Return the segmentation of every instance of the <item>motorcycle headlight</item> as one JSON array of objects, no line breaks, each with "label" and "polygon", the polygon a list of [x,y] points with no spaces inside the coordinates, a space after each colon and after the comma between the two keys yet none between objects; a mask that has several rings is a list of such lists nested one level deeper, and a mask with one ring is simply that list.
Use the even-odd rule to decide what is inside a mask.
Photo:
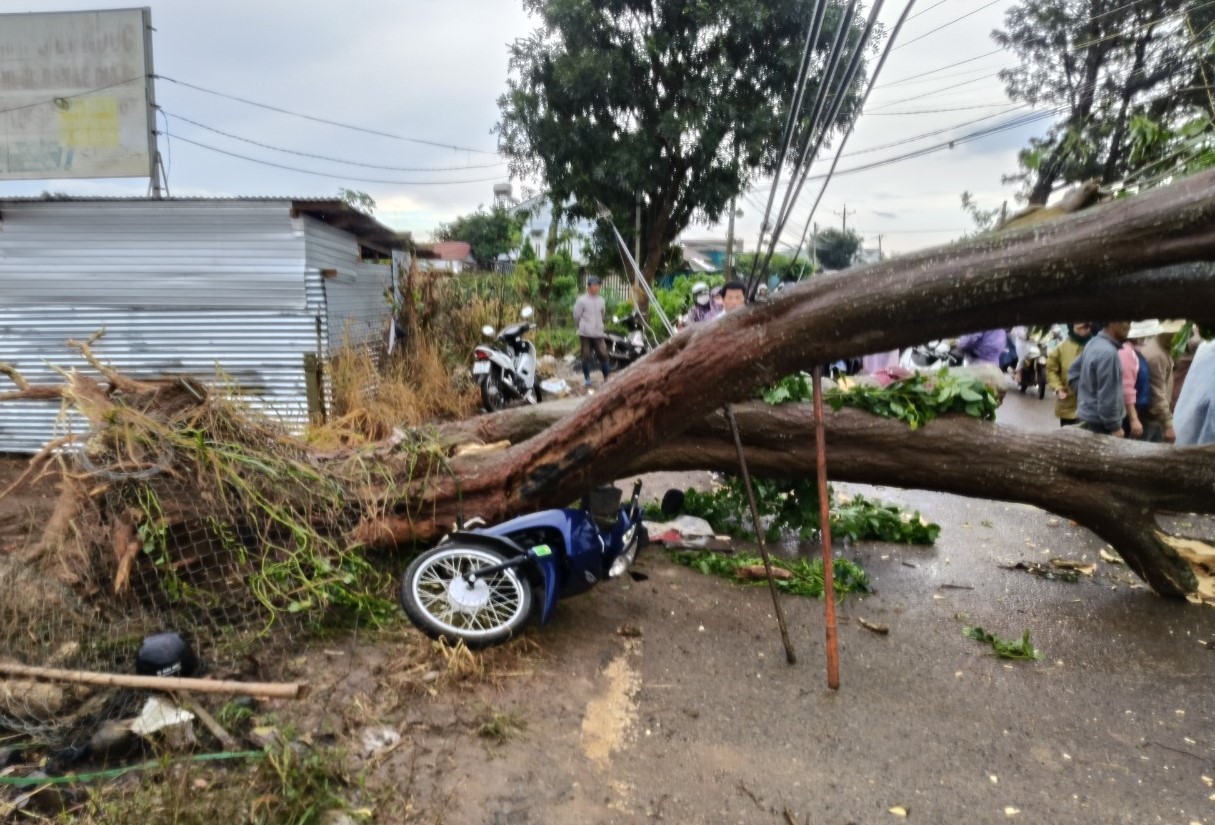
[{"label": "motorcycle headlight", "polygon": [[482,327],[481,331],[484,336],[488,337],[492,337],[495,331],[492,326],[487,325]]},{"label": "motorcycle headlight", "polygon": [[622,536],[622,552],[612,563],[608,572],[608,578],[615,578],[623,574],[632,563],[636,555],[637,548],[633,545],[637,530],[637,525],[633,524]]}]

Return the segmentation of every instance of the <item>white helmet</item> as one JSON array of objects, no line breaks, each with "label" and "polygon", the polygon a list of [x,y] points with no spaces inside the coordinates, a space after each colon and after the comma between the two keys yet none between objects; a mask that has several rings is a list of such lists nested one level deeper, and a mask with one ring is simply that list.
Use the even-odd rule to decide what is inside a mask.
[{"label": "white helmet", "polygon": [[696,303],[703,305],[707,305],[710,299],[709,286],[704,282],[697,282],[692,286],[691,294]]}]

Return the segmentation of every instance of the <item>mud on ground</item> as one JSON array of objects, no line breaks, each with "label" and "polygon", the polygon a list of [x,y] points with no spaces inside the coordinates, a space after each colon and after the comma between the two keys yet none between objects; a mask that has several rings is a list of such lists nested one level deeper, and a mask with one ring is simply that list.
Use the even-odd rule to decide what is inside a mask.
[{"label": "mud on ground", "polygon": [[[1100,541],[1086,531],[1032,508],[932,494],[856,488],[913,507],[944,526],[938,545],[926,548],[866,543],[841,551],[871,572],[876,593],[844,602],[839,609],[842,688],[826,688],[822,602],[784,598],[798,663],[786,664],[767,588],[734,585],[675,564],[659,549],[643,553],[637,570],[648,578],[613,582],[560,605],[552,623],[482,657],[445,656],[406,625],[381,633],[351,633],[318,641],[283,666],[314,688],[304,704],[264,704],[258,713],[317,747],[335,747],[347,755],[353,805],[368,804],[372,821],[439,823],[853,823],[918,822],[1215,823],[1215,706],[1209,699],[1215,671],[1215,611],[1152,596],[1125,568],[1099,560]],[[974,624],[1011,639],[1028,629],[1043,660],[1007,663],[961,632]],[[1095,573],[1073,584],[999,566],[1056,557],[1096,564]],[[39,488],[0,508],[19,517],[0,524],[9,545],[25,539],[12,525],[35,525],[54,492]],[[861,618],[890,627],[880,636],[860,625]],[[651,482],[652,493],[675,480]]]}]

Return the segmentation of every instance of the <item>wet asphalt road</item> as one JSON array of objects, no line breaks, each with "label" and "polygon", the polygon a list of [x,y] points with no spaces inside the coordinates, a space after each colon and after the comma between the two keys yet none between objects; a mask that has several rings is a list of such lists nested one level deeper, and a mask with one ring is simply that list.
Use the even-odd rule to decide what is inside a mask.
[{"label": "wet asphalt road", "polygon": [[[528,735],[482,765],[461,762],[463,776],[492,776],[492,783],[461,785],[471,795],[448,811],[444,822],[747,823],[1127,823],[1215,823],[1215,609],[1157,598],[1124,568],[1099,560],[1102,542],[1082,528],[1032,507],[930,493],[850,486],[886,500],[908,504],[944,527],[935,547],[866,543],[841,550],[869,570],[876,593],[840,604],[841,689],[826,688],[823,603],[792,597],[782,599],[798,664],[786,664],[767,588],[736,586],[673,564],[662,551],[650,551],[638,563],[646,581],[609,583],[561,605],[554,622],[533,632],[545,655],[533,677],[485,699],[527,718]],[[1006,663],[961,631],[975,624],[1008,639],[1028,631],[1043,660]],[[1056,427],[1049,402],[1013,393],[998,413],[1002,424],[1035,429]],[[1096,564],[1095,573],[1074,583],[1044,579],[1000,565],[1054,557]],[[598,706],[619,717],[615,746],[589,750],[587,725]],[[863,628],[861,618],[888,626],[887,636]],[[639,638],[621,638],[612,628],[637,627]]]}]

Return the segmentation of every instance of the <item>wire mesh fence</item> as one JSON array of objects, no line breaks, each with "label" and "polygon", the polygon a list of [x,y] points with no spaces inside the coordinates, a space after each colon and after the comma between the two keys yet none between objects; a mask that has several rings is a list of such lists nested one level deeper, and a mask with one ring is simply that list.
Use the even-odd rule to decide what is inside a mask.
[{"label": "wire mesh fence", "polygon": [[[167,630],[181,632],[214,674],[225,678],[266,679],[285,648],[296,648],[317,618],[345,610],[354,616],[393,610],[386,579],[347,538],[371,506],[357,494],[385,481],[387,470],[363,455],[322,468],[303,446],[265,419],[222,399],[209,399],[172,416],[154,415],[121,404],[108,413],[109,425],[90,433],[77,452],[61,456],[75,529],[35,564],[0,556],[0,636],[5,642],[0,658],[19,664],[92,671],[134,672],[135,654],[144,636]],[[0,730],[21,734],[33,741],[62,744],[86,737],[103,718],[129,718],[141,698],[130,691],[57,685],[0,677]]]}]

